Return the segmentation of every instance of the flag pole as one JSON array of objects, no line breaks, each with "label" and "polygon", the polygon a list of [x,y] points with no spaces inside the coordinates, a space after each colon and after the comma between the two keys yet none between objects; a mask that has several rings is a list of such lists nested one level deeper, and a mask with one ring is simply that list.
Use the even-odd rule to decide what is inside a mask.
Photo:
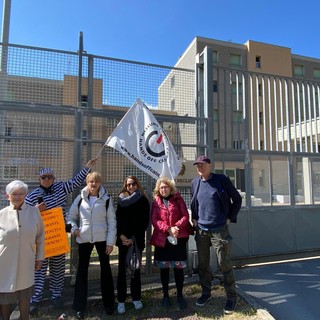
[{"label": "flag pole", "polygon": [[105,142],[99,151],[96,157],[97,160],[100,155],[103,149],[106,144]]}]

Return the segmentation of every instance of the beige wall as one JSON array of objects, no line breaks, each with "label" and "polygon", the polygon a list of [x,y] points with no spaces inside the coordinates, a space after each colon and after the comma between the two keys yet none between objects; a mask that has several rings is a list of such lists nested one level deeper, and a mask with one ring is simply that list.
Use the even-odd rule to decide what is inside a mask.
[{"label": "beige wall", "polygon": [[[259,72],[281,76],[290,77],[292,76],[292,70],[291,49],[289,48],[272,45],[253,41],[250,40],[245,43],[247,47],[247,70],[251,72]],[[261,56],[261,68],[256,68],[256,56]]]},{"label": "beige wall", "polygon": [[[63,85],[63,105],[78,106],[78,77],[65,75]],[[94,90],[93,99],[93,108],[101,108],[103,103],[102,98],[102,79],[93,79],[93,92]],[[82,95],[88,95],[88,78],[82,78]]]}]

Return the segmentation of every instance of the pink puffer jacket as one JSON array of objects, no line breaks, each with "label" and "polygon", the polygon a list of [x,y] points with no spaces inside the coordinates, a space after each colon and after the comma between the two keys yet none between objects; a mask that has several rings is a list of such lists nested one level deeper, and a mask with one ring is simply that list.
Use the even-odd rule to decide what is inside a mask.
[{"label": "pink puffer jacket", "polygon": [[151,213],[151,221],[154,229],[151,238],[150,243],[155,246],[164,247],[166,242],[166,238],[168,235],[167,229],[170,227],[176,226],[179,227],[179,231],[178,238],[188,238],[189,234],[187,229],[187,225],[189,221],[189,214],[185,203],[179,192],[177,192],[168,200],[168,209],[164,204],[160,196],[156,196],[152,204]]}]

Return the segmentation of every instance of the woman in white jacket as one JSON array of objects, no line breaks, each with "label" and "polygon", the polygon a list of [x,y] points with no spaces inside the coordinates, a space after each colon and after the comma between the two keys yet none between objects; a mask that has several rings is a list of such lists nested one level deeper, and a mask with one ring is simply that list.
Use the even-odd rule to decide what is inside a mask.
[{"label": "woman in white jacket", "polygon": [[44,259],[44,226],[39,209],[29,205],[24,202],[28,190],[28,186],[20,180],[14,180],[6,186],[6,196],[9,200],[11,204],[0,211],[0,268],[1,272],[0,283],[0,305],[1,315],[3,320],[9,320],[10,316],[10,305],[18,301],[20,312],[20,319],[25,320],[29,319],[29,300],[33,293],[34,277],[34,272],[35,268],[39,270]]},{"label": "woman in white jacket", "polygon": [[74,201],[70,208],[68,216],[68,223],[72,225],[71,233],[76,236],[76,240],[79,250],[79,261],[74,293],[73,308],[76,311],[77,319],[84,319],[84,315],[87,303],[88,281],[88,270],[91,253],[94,245],[99,256],[100,266],[100,281],[103,304],[107,314],[111,315],[114,311],[115,298],[113,280],[110,264],[109,256],[113,250],[116,238],[116,217],[112,199],[102,185],[102,178],[99,172],[92,172],[87,175],[86,180],[86,187],[82,189],[80,194]]}]

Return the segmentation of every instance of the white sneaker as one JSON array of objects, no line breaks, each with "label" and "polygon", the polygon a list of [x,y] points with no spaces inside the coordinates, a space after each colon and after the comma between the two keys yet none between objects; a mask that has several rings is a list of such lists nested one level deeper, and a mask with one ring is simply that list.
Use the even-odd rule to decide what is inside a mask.
[{"label": "white sneaker", "polygon": [[134,306],[135,310],[139,310],[143,308],[143,305],[141,301],[139,300],[135,301],[132,301],[132,302]]},{"label": "white sneaker", "polygon": [[118,303],[117,310],[118,314],[124,314],[126,312],[125,307],[125,303]]}]

